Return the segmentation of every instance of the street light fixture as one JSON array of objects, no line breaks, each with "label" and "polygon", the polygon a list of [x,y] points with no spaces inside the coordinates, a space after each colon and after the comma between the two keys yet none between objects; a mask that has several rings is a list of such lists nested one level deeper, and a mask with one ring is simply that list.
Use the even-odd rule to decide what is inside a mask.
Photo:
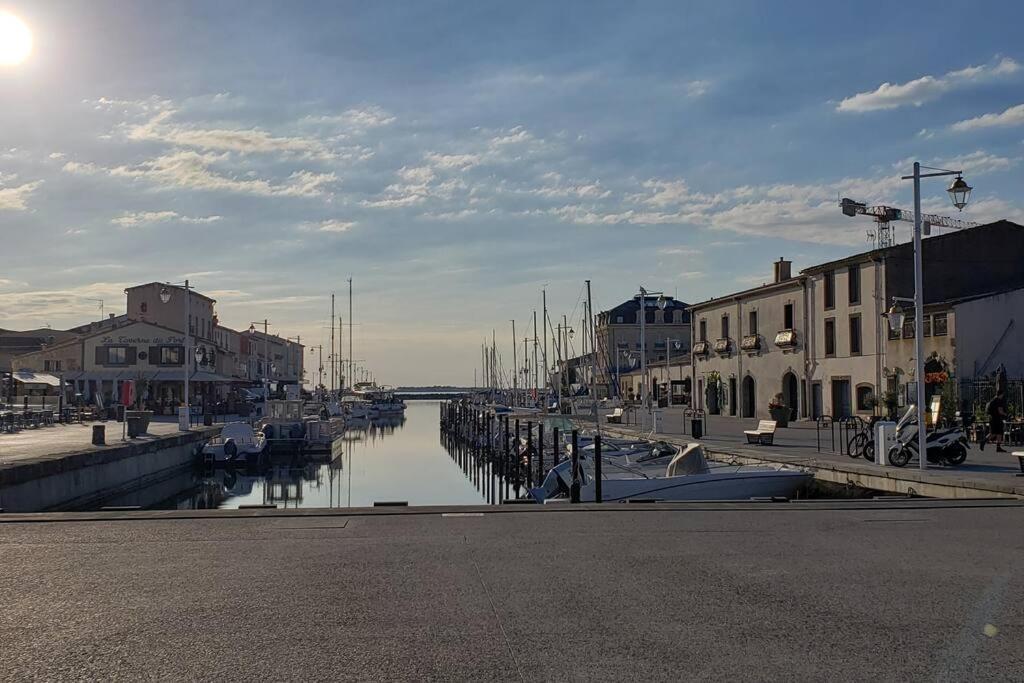
[{"label": "street light fixture", "polygon": [[914,291],[916,387],[916,407],[917,411],[919,468],[923,470],[927,469],[926,431],[925,426],[925,405],[923,326],[924,309],[923,286],[921,195],[920,182],[922,178],[948,176],[956,176],[947,191],[954,206],[961,210],[967,205],[972,188],[963,179],[961,170],[950,170],[926,167],[931,173],[921,173],[922,165],[918,162],[914,162],[912,175],[902,176],[902,180],[913,180],[914,206]]},{"label": "street light fixture", "polygon": [[959,174],[951,184],[947,191],[954,206],[961,210],[967,205],[970,195],[973,188],[966,183]]}]

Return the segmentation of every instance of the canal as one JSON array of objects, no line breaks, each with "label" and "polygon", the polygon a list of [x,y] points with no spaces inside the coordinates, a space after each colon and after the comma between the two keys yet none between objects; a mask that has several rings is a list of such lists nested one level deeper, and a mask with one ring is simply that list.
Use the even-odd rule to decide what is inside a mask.
[{"label": "canal", "polygon": [[335,458],[302,456],[275,457],[267,467],[258,470],[224,469],[203,471],[189,467],[162,481],[106,499],[94,508],[127,506],[148,509],[233,509],[245,506],[270,505],[280,508],[335,508],[372,506],[377,502],[405,502],[411,505],[468,505],[485,503],[484,499],[441,444],[439,432],[439,401],[409,401],[404,417],[352,423],[343,436],[341,454]]}]

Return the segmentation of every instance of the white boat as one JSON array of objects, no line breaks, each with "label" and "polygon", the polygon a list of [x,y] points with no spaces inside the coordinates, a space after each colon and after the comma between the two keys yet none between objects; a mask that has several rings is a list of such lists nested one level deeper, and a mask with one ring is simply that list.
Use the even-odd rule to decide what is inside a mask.
[{"label": "white boat", "polygon": [[242,422],[234,422],[224,426],[219,436],[212,439],[203,446],[201,454],[205,462],[215,464],[244,463],[252,462],[260,459],[267,450],[268,444],[262,433],[254,431],[249,424]]},{"label": "white boat", "polygon": [[[681,453],[664,452],[649,448],[646,453],[625,452],[619,455],[606,455],[602,447],[602,501],[647,500],[683,501],[692,500],[747,500],[753,498],[790,497],[813,477],[808,471],[786,467],[709,465],[699,443],[690,443]],[[550,470],[541,485],[530,492],[532,497],[539,502],[568,497],[572,480],[572,460],[567,460]],[[580,449],[581,486],[580,500],[584,502],[595,502],[594,458],[593,449]]]},{"label": "white boat", "polygon": [[306,414],[306,405],[302,400],[269,400],[267,415],[259,421],[259,427],[275,452],[283,451],[296,452],[330,452],[334,441],[340,436],[344,428],[344,419],[339,417],[321,416],[327,412],[314,405],[311,416]]}]

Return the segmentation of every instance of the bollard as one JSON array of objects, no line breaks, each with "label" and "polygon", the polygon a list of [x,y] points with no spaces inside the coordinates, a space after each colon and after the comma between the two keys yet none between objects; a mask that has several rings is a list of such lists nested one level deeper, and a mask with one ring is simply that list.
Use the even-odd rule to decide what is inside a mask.
[{"label": "bollard", "polygon": [[559,430],[557,427],[553,429],[552,438],[553,460],[552,464],[552,468],[556,467],[559,463]]},{"label": "bollard", "polygon": [[528,489],[532,487],[533,469],[533,433],[532,431],[533,425],[532,421],[528,421],[527,426],[526,475],[526,485]]},{"label": "bollard", "polygon": [[503,494],[502,499],[507,499],[510,493],[509,480],[510,463],[509,440],[509,420],[507,414],[503,419],[504,423],[503,456],[502,472],[503,484]]},{"label": "bollard", "polygon": [[599,503],[603,503],[602,492],[602,471],[601,448],[601,437],[599,432],[594,439],[594,474],[595,502]]},{"label": "bollard", "polygon": [[580,481],[579,464],[578,441],[578,431],[574,429],[572,435],[571,470],[572,474],[570,490],[570,503],[580,503]]},{"label": "bollard", "polygon": [[105,445],[105,425],[92,425],[92,444],[99,446]]},{"label": "bollard", "polygon": [[543,462],[544,464],[544,425],[542,421],[539,426],[540,427],[538,437],[538,472],[537,479],[538,485],[543,483],[545,476]]}]

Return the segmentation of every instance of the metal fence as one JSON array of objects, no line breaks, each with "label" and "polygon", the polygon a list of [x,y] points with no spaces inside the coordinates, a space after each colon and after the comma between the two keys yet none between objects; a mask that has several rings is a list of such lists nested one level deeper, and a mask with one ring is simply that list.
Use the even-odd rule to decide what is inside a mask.
[{"label": "metal fence", "polygon": [[[957,399],[957,410],[961,410],[967,401],[965,406],[980,418],[987,419],[985,408],[990,400],[996,396],[996,384],[994,380],[989,379],[969,380],[965,379],[956,381]],[[1008,415],[1021,418],[1024,407],[1024,380],[1007,380],[1007,389],[1006,398]]]}]

